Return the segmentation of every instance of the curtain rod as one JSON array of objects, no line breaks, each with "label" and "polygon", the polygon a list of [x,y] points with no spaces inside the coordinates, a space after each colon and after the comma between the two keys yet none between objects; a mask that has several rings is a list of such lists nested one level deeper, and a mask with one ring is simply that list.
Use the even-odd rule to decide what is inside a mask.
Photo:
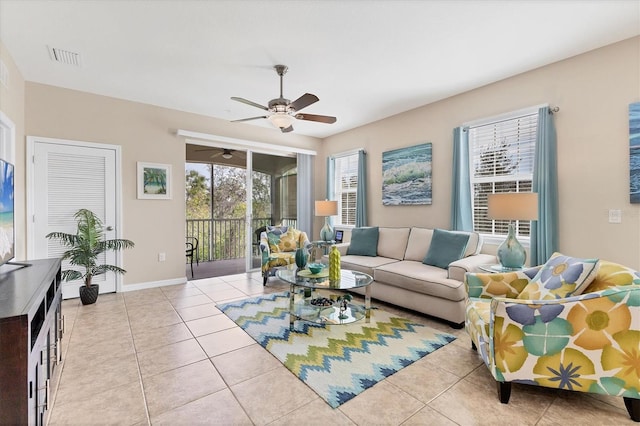
[{"label": "curtain rod", "polygon": [[536,113],[539,109],[544,107],[548,107],[551,114],[559,112],[560,108],[556,106],[551,106],[548,104],[541,104],[539,105],[533,106],[509,112],[479,119],[470,121],[462,124],[460,127],[465,128],[474,127],[478,126],[491,124],[506,120],[511,119],[520,115],[526,115]]}]

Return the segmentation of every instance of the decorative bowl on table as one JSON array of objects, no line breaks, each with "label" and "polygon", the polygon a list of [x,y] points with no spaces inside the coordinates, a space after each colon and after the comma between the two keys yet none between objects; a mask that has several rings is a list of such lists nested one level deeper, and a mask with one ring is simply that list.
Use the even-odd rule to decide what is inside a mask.
[{"label": "decorative bowl on table", "polygon": [[306,266],[308,266],[308,268],[312,274],[317,274],[321,272],[325,267],[325,265],[321,263],[310,263]]}]

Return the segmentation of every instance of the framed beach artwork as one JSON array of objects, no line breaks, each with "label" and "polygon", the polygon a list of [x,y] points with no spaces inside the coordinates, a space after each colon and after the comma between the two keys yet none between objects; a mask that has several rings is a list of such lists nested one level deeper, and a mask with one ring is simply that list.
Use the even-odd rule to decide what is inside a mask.
[{"label": "framed beach artwork", "polygon": [[630,203],[640,203],[640,102],[629,104],[629,133],[630,155],[629,161],[630,167]]},{"label": "framed beach artwork", "polygon": [[383,152],[382,157],[382,172],[383,176],[382,191],[382,197],[383,205],[430,205],[432,201],[432,143],[424,143],[419,145]]},{"label": "framed beach artwork", "polygon": [[153,163],[137,162],[137,199],[171,199],[171,165]]}]

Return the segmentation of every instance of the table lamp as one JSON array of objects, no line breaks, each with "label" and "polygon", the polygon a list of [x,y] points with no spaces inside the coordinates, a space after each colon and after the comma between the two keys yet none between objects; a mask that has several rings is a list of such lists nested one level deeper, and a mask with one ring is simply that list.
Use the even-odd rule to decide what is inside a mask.
[{"label": "table lamp", "polygon": [[338,201],[333,201],[325,200],[323,201],[315,201],[315,215],[319,217],[325,217],[325,223],[320,232],[320,236],[321,240],[326,241],[332,241],[334,238],[334,232],[329,222],[329,217],[333,216],[338,214]]},{"label": "table lamp", "polygon": [[526,252],[524,248],[516,238],[515,227],[515,220],[537,220],[538,216],[538,193],[500,193],[500,194],[488,194],[488,215],[490,219],[499,220],[509,220],[508,236],[504,242],[498,247],[497,256],[500,263],[503,268],[516,270],[520,269],[524,266],[526,258]]}]

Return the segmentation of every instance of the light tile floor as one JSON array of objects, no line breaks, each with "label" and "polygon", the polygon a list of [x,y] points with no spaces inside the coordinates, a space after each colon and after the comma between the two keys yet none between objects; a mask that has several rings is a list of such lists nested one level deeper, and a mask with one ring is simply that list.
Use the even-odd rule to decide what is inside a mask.
[{"label": "light tile floor", "polygon": [[184,425],[207,424],[242,425],[300,425],[327,424],[350,425],[484,425],[500,424],[561,425],[574,424],[607,425],[632,424],[621,398],[558,391],[514,384],[510,404],[504,405],[498,401],[495,383],[476,353],[470,349],[470,341],[464,330],[454,330],[443,322],[374,301],[380,307],[457,336],[457,340],[398,372],[336,409],[331,408],[311,390],[216,308],[216,303],[272,292],[288,290],[288,285],[272,277],[264,288],[259,275],[241,274],[193,281],[181,285],[124,293],[101,295],[96,305],[82,306],[76,298],[62,302],[67,329],[63,341],[63,361],[49,420],[50,424]]}]

